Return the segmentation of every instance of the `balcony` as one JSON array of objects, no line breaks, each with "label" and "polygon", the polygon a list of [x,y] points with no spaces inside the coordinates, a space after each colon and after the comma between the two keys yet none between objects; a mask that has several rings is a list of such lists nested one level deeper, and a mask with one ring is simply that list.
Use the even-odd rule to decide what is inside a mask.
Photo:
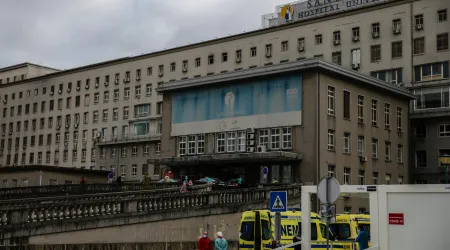
[{"label": "balcony", "polygon": [[135,135],[127,136],[107,136],[100,139],[97,143],[97,145],[102,146],[112,145],[123,144],[136,143],[140,142],[159,141],[161,138],[161,133],[159,133],[154,132],[146,135],[139,135],[133,136]]},{"label": "balcony", "polygon": [[447,84],[438,86],[414,88],[413,91],[416,98],[413,103],[413,109],[411,113],[411,118],[429,118],[446,116],[450,116],[450,86],[447,82]]}]

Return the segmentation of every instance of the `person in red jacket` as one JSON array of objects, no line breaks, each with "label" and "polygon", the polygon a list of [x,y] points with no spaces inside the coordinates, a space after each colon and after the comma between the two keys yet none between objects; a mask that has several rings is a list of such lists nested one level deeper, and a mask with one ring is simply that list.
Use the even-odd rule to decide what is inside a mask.
[{"label": "person in red jacket", "polygon": [[199,238],[198,245],[198,250],[212,250],[211,243],[210,239],[208,237],[208,233],[205,231],[200,239]]}]

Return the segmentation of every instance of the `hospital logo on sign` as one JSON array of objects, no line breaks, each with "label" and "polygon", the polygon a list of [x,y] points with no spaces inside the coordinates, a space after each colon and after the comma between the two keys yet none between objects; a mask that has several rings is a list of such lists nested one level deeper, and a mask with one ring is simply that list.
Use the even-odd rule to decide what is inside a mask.
[{"label": "hospital logo on sign", "polygon": [[288,5],[283,6],[280,12],[280,16],[284,21],[288,22],[292,21],[294,12],[294,10],[292,6],[288,4]]}]

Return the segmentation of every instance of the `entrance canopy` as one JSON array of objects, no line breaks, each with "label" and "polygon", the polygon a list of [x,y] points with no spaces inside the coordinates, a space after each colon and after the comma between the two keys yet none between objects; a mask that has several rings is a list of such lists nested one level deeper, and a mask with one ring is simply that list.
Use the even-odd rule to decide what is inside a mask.
[{"label": "entrance canopy", "polygon": [[190,165],[207,164],[211,164],[218,163],[216,164],[231,163],[253,162],[255,163],[262,162],[266,163],[271,162],[298,162],[302,160],[302,154],[290,152],[274,151],[275,152],[255,153],[236,153],[224,154],[204,155],[186,156],[158,158],[148,160],[148,164],[158,164],[172,166]]}]

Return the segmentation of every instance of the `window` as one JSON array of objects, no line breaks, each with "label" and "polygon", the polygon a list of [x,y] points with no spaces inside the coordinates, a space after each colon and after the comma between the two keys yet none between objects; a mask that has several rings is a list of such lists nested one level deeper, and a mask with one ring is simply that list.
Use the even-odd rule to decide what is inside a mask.
[{"label": "window", "polygon": [[358,123],[360,124],[364,124],[364,96],[360,95],[358,95]]},{"label": "window", "polygon": [[155,155],[160,155],[161,149],[161,143],[157,143],[155,147]]},{"label": "window", "polygon": [[424,28],[423,27],[424,22],[423,19],[423,15],[416,15],[415,18],[415,25],[417,30],[420,29]]},{"label": "window", "polygon": [[214,55],[209,55],[208,58],[208,65],[210,65],[214,64]]},{"label": "window", "polygon": [[136,80],[139,81],[141,77],[141,69],[137,69],[136,72]]},{"label": "window", "polygon": [[174,62],[173,61],[170,65],[170,70],[171,72],[175,72],[176,70],[176,63]]},{"label": "window", "polygon": [[132,150],[132,156],[136,157],[137,155],[138,157],[138,149],[137,145],[133,145]]},{"label": "window", "polygon": [[322,44],[322,35],[320,34],[316,35],[315,36],[315,44],[317,45]]},{"label": "window", "polygon": [[114,100],[115,102],[119,101],[120,94],[119,89],[115,89],[114,92]]},{"label": "window", "polygon": [[158,68],[158,74],[160,77],[163,76],[164,70],[164,65],[159,65]]},{"label": "window", "polygon": [[93,114],[93,123],[98,123],[99,114],[98,111],[94,111]]},{"label": "window", "polygon": [[401,184],[399,185],[403,184],[403,176],[398,176],[398,184]]},{"label": "window", "polygon": [[217,152],[220,153],[224,153],[226,149],[225,134],[226,133],[218,133],[217,136]]},{"label": "window", "polygon": [[365,140],[364,136],[358,136],[357,147],[358,156],[361,157],[365,157]]},{"label": "window", "polygon": [[335,131],[329,129],[328,132],[328,141],[327,146],[328,144],[328,150],[332,150],[333,152],[335,149]]},{"label": "window", "polygon": [[100,99],[99,93],[97,92],[98,93],[94,93],[94,104],[98,104]]},{"label": "window", "polygon": [[197,136],[197,154],[204,154],[205,152],[205,136],[204,134],[200,134],[198,135]]},{"label": "window", "polygon": [[333,52],[332,55],[332,63],[339,65],[342,65],[342,58],[341,60],[342,56],[340,51],[338,52]]},{"label": "window", "polygon": [[227,143],[226,141],[227,147],[227,152],[234,152],[236,148],[236,133],[234,132],[228,132],[227,135]]},{"label": "window", "polygon": [[124,100],[128,100],[130,97],[130,88],[128,87],[127,86],[124,90]]},{"label": "window", "polygon": [[152,67],[147,67],[147,74],[148,76],[152,75],[153,69],[152,71]]},{"label": "window", "polygon": [[336,167],[333,165],[328,165],[328,176],[331,177],[335,177],[336,175],[335,176],[335,171]]},{"label": "window", "polygon": [[377,172],[373,172],[372,178],[374,186],[375,185],[379,185],[379,173]]},{"label": "window", "polygon": [[402,41],[395,41],[397,42],[392,42],[391,52],[392,56],[393,59],[402,57]]},{"label": "window", "polygon": [[283,52],[284,51],[288,51],[288,41],[282,41],[281,44],[281,51]]},{"label": "window", "polygon": [[122,158],[126,158],[127,156],[127,148],[126,147],[122,147],[121,150],[121,154]]},{"label": "window", "polygon": [[391,183],[391,174],[386,174],[385,179],[385,183],[386,185],[390,185]]},{"label": "window", "polygon": [[134,113],[135,117],[144,117],[150,115],[150,104],[143,104],[139,105],[136,105],[134,108]]},{"label": "window", "polygon": [[334,45],[339,45],[341,40],[341,32],[339,31],[334,31],[333,33]]},{"label": "window", "polygon": [[403,78],[402,77],[402,68],[397,68],[399,69],[393,69],[378,71],[371,72],[371,76],[383,81],[396,85],[397,84],[402,83]]},{"label": "window", "polygon": [[124,178],[126,177],[126,166],[124,165],[120,165],[121,173],[121,177]]},{"label": "window", "polygon": [[385,142],[385,160],[386,162],[390,162],[391,160],[391,143],[389,142]]},{"label": "window", "polygon": [[390,129],[390,104],[386,103],[385,102],[384,109],[384,115],[385,125],[385,129],[388,130]]},{"label": "window", "polygon": [[284,127],[283,130],[283,149],[291,149],[292,147],[292,128],[290,127]]},{"label": "window", "polygon": [[416,167],[426,167],[427,165],[427,155],[426,150],[416,150],[415,156],[416,162]]},{"label": "window", "polygon": [[305,38],[299,38],[297,41],[298,51],[300,52],[304,52],[305,50]]},{"label": "window", "polygon": [[266,47],[266,57],[271,57],[272,55],[272,44],[267,44]]},{"label": "window", "polygon": [[350,92],[344,90],[343,95],[343,115],[344,119],[350,119]]},{"label": "window", "polygon": [[266,146],[266,148],[269,148],[269,129],[260,129],[259,132],[259,145],[262,146]]},{"label": "window", "polygon": [[195,61],[195,67],[200,67],[201,65],[201,58],[196,58]]},{"label": "window", "polygon": [[223,54],[222,52],[222,62],[227,62],[228,57],[228,53],[224,52]]},{"label": "window", "polygon": [[402,109],[401,107],[397,107],[397,132],[400,133],[402,132]]},{"label": "window", "polygon": [[141,92],[141,86],[139,85],[137,86],[135,86],[135,96],[136,98],[140,98]]},{"label": "window", "polygon": [[343,153],[348,154],[350,154],[350,148],[351,142],[350,137],[350,133],[346,132],[344,134],[343,152]]},{"label": "window", "polygon": [[400,34],[401,30],[401,19],[396,19],[394,20],[393,21],[393,30],[394,34]]},{"label": "window", "polygon": [[417,125],[415,128],[415,134],[416,138],[425,138],[426,136],[426,125]]},{"label": "window", "polygon": [[246,132],[244,131],[240,131],[236,134],[238,134],[237,149],[238,152],[245,152],[246,150]]},{"label": "window", "polygon": [[344,184],[349,185],[351,184],[351,169],[349,168],[344,168]]},{"label": "window", "polygon": [[377,159],[378,157],[378,140],[375,138],[373,138],[372,141],[372,158]]},{"label": "window", "polygon": [[252,57],[256,57],[257,55],[257,48],[256,47],[252,47],[250,50],[250,56]]},{"label": "window", "polygon": [[335,113],[335,88],[331,86],[328,86],[328,114],[330,115],[334,115]]},{"label": "window", "polygon": [[425,53],[425,39],[424,37],[414,38],[414,45],[413,43],[414,48],[413,50],[415,55],[421,54]]},{"label": "window", "polygon": [[188,60],[183,60],[182,63],[182,72],[187,72],[188,70]]},{"label": "window", "polygon": [[118,115],[119,113],[118,108],[113,108],[113,120],[118,120]]},{"label": "window", "polygon": [[375,39],[380,37],[380,23],[373,23],[372,26],[372,37]]},{"label": "window", "polygon": [[132,170],[131,168],[132,172],[132,174],[131,172],[132,176],[136,176],[137,174],[137,164],[132,164]]},{"label": "window", "polygon": [[371,62],[377,62],[381,60],[381,45],[372,45],[371,48]]},{"label": "window", "polygon": [[352,41],[354,42],[358,42],[359,40],[360,31],[359,27],[356,27],[352,28]]},{"label": "window", "polygon": [[103,110],[102,114],[102,118],[103,122],[107,122],[108,120],[108,110],[106,109],[104,110]]},{"label": "window", "polygon": [[449,46],[448,33],[444,33],[446,34],[438,34],[437,37],[437,51],[443,51],[448,50]]},{"label": "window", "polygon": [[281,129],[279,128],[272,128],[271,131],[271,146],[270,148],[275,150],[276,149],[280,149],[281,147]]},{"label": "window", "polygon": [[399,163],[403,163],[403,145],[399,144],[398,143],[397,152],[397,162]]},{"label": "window", "polygon": [[109,91],[104,91],[104,103],[108,103],[109,101]]},{"label": "window", "polygon": [[197,153],[196,146],[196,136],[194,135],[189,135],[188,138],[187,151],[189,155],[192,155]]},{"label": "window", "polygon": [[446,137],[450,136],[450,124],[439,124],[439,137]]},{"label": "window", "polygon": [[378,104],[378,100],[374,99],[372,99],[372,109],[371,107],[372,115],[372,126],[377,126],[377,112]]},{"label": "window", "polygon": [[127,106],[126,105],[123,109],[123,119],[128,119],[129,117],[129,107]]},{"label": "window", "polygon": [[417,99],[416,98],[415,105],[415,109],[428,109],[435,108],[450,107],[450,103],[449,101],[450,97],[449,92],[449,87],[445,86],[447,87],[438,87],[415,90],[414,93]]},{"label": "window", "polygon": [[146,96],[151,96],[152,94],[152,84],[150,83],[151,84],[146,84]]},{"label": "window", "polygon": [[181,136],[180,138],[179,136],[178,149],[178,153],[180,156],[185,155],[186,155],[187,151],[187,137],[185,136]]},{"label": "window", "polygon": [[443,9],[445,10],[438,10],[437,12],[437,16],[438,22],[443,22],[447,21],[447,9]]},{"label": "window", "polygon": [[365,185],[365,171],[363,170],[358,170],[358,184],[361,185]]},{"label": "window", "polygon": [[[86,94],[84,100],[84,104],[85,106],[89,106],[90,104],[90,95],[88,94]],[[58,99],[58,109],[60,109],[60,102]]]}]

